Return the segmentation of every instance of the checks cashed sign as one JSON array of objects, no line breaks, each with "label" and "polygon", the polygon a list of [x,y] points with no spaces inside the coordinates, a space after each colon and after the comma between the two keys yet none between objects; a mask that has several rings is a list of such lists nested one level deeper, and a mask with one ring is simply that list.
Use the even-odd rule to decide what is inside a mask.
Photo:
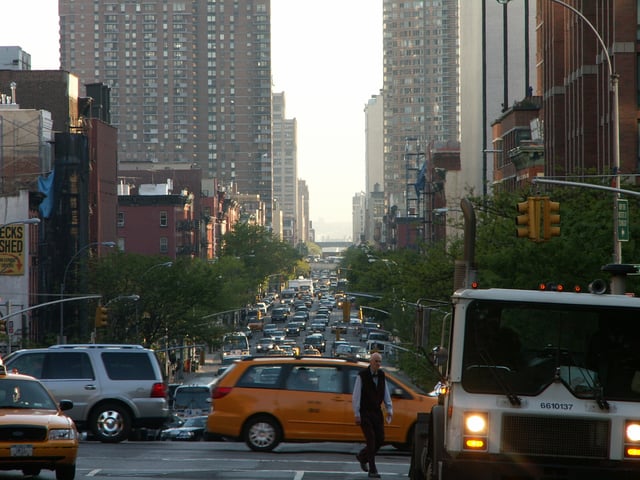
[{"label": "checks cashed sign", "polygon": [[26,246],[25,224],[16,224],[14,225],[7,225],[0,228],[0,275],[20,275],[24,274],[24,270]]}]

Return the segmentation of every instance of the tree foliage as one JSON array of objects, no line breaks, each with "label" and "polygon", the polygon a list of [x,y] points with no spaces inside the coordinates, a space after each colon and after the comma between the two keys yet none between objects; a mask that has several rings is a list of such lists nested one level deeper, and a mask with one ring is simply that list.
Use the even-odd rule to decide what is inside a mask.
[{"label": "tree foliage", "polygon": [[[264,228],[239,223],[235,231],[224,235],[224,253],[213,262],[183,257],[171,262],[169,258],[117,252],[96,260],[92,266],[91,289],[102,294],[102,304],[108,306],[109,316],[108,327],[97,331],[97,340],[101,342],[138,343],[162,349],[166,345],[184,342],[185,337],[198,344],[214,344],[224,331],[234,328],[242,310],[247,304],[254,303],[262,285],[270,276],[293,272],[299,259],[295,249],[279,241]],[[136,302],[133,295],[140,297]]]},{"label": "tree foliage", "polygon": [[[493,287],[535,289],[542,283],[562,284],[569,289],[578,286],[585,292],[592,281],[598,278],[609,280],[609,275],[601,268],[613,262],[613,210],[614,194],[602,190],[568,187],[556,187],[546,192],[533,188],[514,193],[498,192],[487,198],[471,198],[476,215],[475,257],[473,261],[481,289]],[[461,220],[452,225],[461,235],[448,238],[447,242],[421,245],[419,250],[404,250],[392,252],[375,251],[365,246],[350,248],[345,255],[340,268],[349,280],[349,290],[363,295],[357,296],[357,301],[362,305],[388,311],[389,315],[374,313],[387,329],[393,330],[412,351],[402,357],[403,367],[420,384],[428,389],[438,378],[433,368],[425,368],[424,359],[416,361],[415,342],[416,311],[418,304],[431,311],[428,342],[424,347],[427,351],[446,338],[449,321],[445,314],[449,309],[448,303],[453,289],[456,260],[462,260],[464,226]],[[529,196],[548,196],[554,201],[560,202],[561,234],[545,242],[535,242],[516,236],[517,203],[525,200]],[[638,197],[629,197],[630,225],[630,241],[622,243],[622,259],[627,263],[640,263]],[[627,291],[640,296],[640,276],[628,276]]]}]

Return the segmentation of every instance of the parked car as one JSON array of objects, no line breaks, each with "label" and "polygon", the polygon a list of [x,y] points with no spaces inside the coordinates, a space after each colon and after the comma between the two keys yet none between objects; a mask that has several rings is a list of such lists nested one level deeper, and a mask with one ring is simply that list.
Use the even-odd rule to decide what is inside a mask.
[{"label": "parked car", "polygon": [[6,368],[38,378],[55,397],[69,399],[74,403],[68,413],[80,430],[89,430],[98,441],[116,443],[128,439],[134,428],[160,429],[169,415],[166,385],[159,362],[154,351],[137,345],[67,344],[45,348],[18,350],[8,355],[4,360]]},{"label": "parked car", "polygon": [[0,470],[21,470],[24,476],[38,476],[42,469],[55,470],[56,480],[71,480],[75,478],[79,439],[78,431],[72,419],[62,413],[73,408],[73,401],[60,398],[58,402],[40,381],[30,376],[20,374],[8,373],[6,368],[0,364],[0,441]]},{"label": "parked car", "polygon": [[[344,359],[313,357],[261,357],[234,363],[213,388],[213,409],[207,420],[207,434],[243,441],[254,451],[271,451],[281,442],[363,442],[363,435],[359,426],[354,423],[351,407],[351,398],[356,375],[369,364]],[[385,442],[403,449],[411,448],[418,412],[429,412],[437,400],[404,381],[399,376],[385,368],[385,372],[394,407],[394,416],[391,424],[385,424]]]},{"label": "parked car", "polygon": [[184,441],[200,441],[205,439],[207,416],[195,416],[186,419],[184,423],[180,426],[163,430],[160,438],[161,440]]}]

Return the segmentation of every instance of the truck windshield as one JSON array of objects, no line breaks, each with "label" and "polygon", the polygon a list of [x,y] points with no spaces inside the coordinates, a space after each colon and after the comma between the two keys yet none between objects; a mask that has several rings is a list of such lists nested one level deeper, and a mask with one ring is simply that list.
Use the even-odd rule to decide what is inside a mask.
[{"label": "truck windshield", "polygon": [[505,394],[527,396],[536,396],[555,381],[561,383],[577,397],[612,400],[640,401],[640,323],[637,310],[575,305],[523,304],[500,302],[474,301],[467,310],[462,371],[462,386],[470,393]]}]

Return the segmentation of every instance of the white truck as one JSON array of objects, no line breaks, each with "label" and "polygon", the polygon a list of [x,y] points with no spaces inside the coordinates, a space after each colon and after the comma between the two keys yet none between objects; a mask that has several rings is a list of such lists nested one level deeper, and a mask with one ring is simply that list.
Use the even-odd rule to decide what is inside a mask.
[{"label": "white truck", "polygon": [[296,279],[292,279],[288,281],[288,288],[293,289],[300,293],[308,293],[313,296],[314,292],[313,279],[307,279],[303,277],[300,277]]},{"label": "white truck", "polygon": [[431,411],[419,415],[413,445],[410,476],[411,480],[606,479],[640,478],[640,299],[625,295],[624,277],[637,271],[633,265],[608,265],[602,269],[612,274],[610,293],[605,293],[607,284],[599,280],[593,282],[588,293],[568,291],[534,291],[510,289],[477,289],[467,283],[452,294],[452,315],[444,327],[449,339],[432,351],[434,363],[440,367],[439,402]]}]

